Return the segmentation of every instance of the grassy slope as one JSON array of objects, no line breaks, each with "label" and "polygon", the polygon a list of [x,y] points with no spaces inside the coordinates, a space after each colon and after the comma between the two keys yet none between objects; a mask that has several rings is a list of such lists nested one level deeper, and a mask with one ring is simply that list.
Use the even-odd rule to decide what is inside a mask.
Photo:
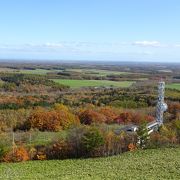
[{"label": "grassy slope", "polygon": [[119,82],[104,80],[79,80],[63,79],[54,79],[55,82],[66,85],[70,86],[72,88],[86,87],[93,86],[112,86],[110,85],[117,87],[128,87],[134,82],[130,81],[125,81]]},{"label": "grassy slope", "polygon": [[64,160],[42,161],[33,161],[24,163],[10,164],[0,164],[0,179],[30,179],[73,179],[87,179],[126,179],[161,179],[163,180],[168,179],[179,179],[180,175],[180,148],[173,149],[169,149],[137,151],[133,153],[127,153],[123,154],[123,155],[105,158],[100,158],[80,160]]}]

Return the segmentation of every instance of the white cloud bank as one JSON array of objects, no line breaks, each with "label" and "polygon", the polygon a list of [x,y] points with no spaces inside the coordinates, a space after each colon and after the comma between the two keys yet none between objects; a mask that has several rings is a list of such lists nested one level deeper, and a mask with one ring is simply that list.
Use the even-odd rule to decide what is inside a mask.
[{"label": "white cloud bank", "polygon": [[177,44],[174,46],[179,48],[180,46],[180,44]]},{"label": "white cloud bank", "polygon": [[136,41],[131,44],[134,45],[144,47],[162,47],[162,44],[158,41]]}]

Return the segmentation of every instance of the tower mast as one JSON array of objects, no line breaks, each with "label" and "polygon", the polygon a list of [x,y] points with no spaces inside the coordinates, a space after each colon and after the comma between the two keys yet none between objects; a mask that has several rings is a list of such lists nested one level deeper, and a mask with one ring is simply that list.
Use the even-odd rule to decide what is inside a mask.
[{"label": "tower mast", "polygon": [[166,103],[164,101],[165,83],[165,82],[161,80],[159,83],[158,88],[158,100],[156,108],[156,121],[160,124],[158,125],[162,125],[163,123],[163,114],[167,109],[168,108]]}]

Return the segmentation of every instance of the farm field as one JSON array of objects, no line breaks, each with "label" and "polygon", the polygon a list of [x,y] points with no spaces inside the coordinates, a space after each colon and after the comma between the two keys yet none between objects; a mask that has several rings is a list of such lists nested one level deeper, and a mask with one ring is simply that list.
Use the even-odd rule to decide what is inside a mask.
[{"label": "farm field", "polygon": [[89,87],[97,87],[102,86],[109,87],[111,86],[116,87],[128,87],[132,85],[133,81],[122,81],[120,82],[116,81],[100,80],[79,80],[63,79],[53,79],[54,81],[55,82],[66,85],[70,86],[72,88]]},{"label": "farm field", "polygon": [[29,74],[42,75],[46,75],[47,73],[59,71],[57,70],[51,70],[41,69],[29,70],[25,69],[17,70],[19,69],[15,70],[17,69],[5,68],[0,68],[0,72],[6,73],[4,72],[12,73],[16,73]]},{"label": "farm field", "polygon": [[[93,76],[102,77],[100,76],[115,75],[123,75],[134,74],[138,74],[136,73],[129,72],[113,71],[109,70],[93,69],[89,69],[83,68],[85,69],[68,68],[64,70],[57,70],[53,69],[51,70],[50,68],[50,70],[38,68],[33,70],[23,69],[18,69],[4,68],[0,68],[0,72],[4,72],[5,74],[5,72],[14,73],[31,74],[42,75],[46,75],[47,73],[58,72],[77,72],[79,73],[88,75]],[[144,74],[142,73],[141,73],[142,75]]]},{"label": "farm field", "polygon": [[109,70],[92,69],[66,69],[66,71],[69,71],[82,73],[90,75],[101,76],[114,75],[129,74],[134,74],[130,72],[113,71]]},{"label": "farm field", "polygon": [[[129,74],[133,74],[135,73],[127,72],[112,71],[108,70],[92,69],[65,69],[65,72],[76,72],[92,76],[100,76],[115,75],[119,75],[123,74],[125,75]],[[62,70],[52,70],[40,69],[30,70],[26,70],[22,69],[24,70],[11,71],[13,72],[27,74],[33,74],[46,75],[47,73],[54,72],[62,72]]]},{"label": "farm field", "polygon": [[29,179],[71,179],[75,180],[84,179],[122,179],[163,179],[161,180],[170,179],[179,179],[180,175],[180,159],[179,161],[180,153],[180,148],[169,148],[167,149],[159,149],[130,152],[122,154],[122,155],[104,158],[85,159],[73,160],[60,160],[38,161],[31,161],[23,163],[14,163],[5,164],[7,163],[0,164],[0,179],[12,179],[16,180]]},{"label": "farm field", "polygon": [[18,73],[29,74],[43,75],[46,75],[48,73],[55,72],[59,72],[59,70],[52,70],[40,69],[36,69],[34,70],[21,70],[17,71]]},{"label": "farm field", "polygon": [[167,88],[180,90],[180,83],[174,83],[170,84],[167,84],[166,86]]},{"label": "farm field", "polygon": [[[135,74],[130,72],[113,71],[109,70],[93,69],[80,69],[68,68],[64,70],[66,71],[64,72],[77,72],[90,75],[99,76],[115,75],[128,74]],[[35,74],[44,75],[51,72],[59,72],[63,70],[59,70],[51,69],[53,70],[42,69],[38,68],[33,70],[23,69],[18,70],[20,69],[3,68],[0,68],[0,72],[7,72],[16,73],[31,74]]]}]

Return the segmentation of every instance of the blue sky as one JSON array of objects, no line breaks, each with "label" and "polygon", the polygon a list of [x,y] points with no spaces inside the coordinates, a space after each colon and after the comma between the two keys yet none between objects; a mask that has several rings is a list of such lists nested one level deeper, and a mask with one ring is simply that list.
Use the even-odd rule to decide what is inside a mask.
[{"label": "blue sky", "polygon": [[156,61],[169,62],[173,61],[180,62],[180,0],[0,0],[0,59],[6,58],[19,59],[28,59],[77,60],[86,60],[129,61]]}]

